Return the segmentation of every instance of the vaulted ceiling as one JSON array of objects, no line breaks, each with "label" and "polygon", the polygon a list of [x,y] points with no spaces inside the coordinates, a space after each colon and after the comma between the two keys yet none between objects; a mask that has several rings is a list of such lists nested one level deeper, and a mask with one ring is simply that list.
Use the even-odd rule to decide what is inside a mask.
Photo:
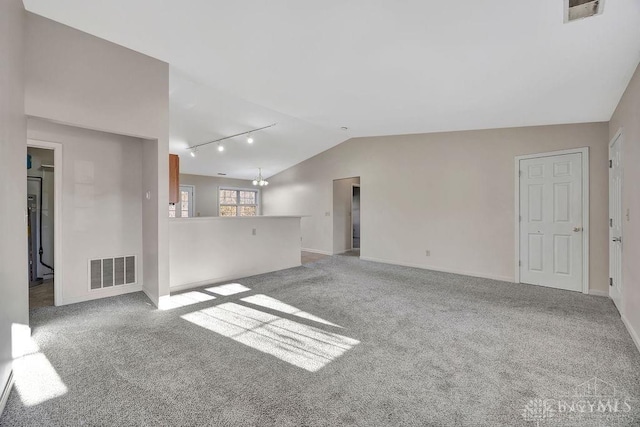
[{"label": "vaulted ceiling", "polygon": [[[302,1],[297,0],[245,1],[198,0],[179,1],[131,0],[88,1],[84,0],[23,0],[28,10],[170,63],[171,67],[171,151],[181,155],[183,172],[213,175],[222,172],[236,178],[253,178],[259,166],[269,176],[352,137],[598,121],[608,121],[640,59],[640,0],[606,0],[603,15],[564,24],[564,0],[515,1],[511,0],[455,1],[414,0],[396,1],[347,0]],[[199,151],[196,159],[186,155],[188,146],[274,123],[279,125],[255,135],[256,142],[250,146],[240,138],[230,141],[222,154],[211,145]]]}]

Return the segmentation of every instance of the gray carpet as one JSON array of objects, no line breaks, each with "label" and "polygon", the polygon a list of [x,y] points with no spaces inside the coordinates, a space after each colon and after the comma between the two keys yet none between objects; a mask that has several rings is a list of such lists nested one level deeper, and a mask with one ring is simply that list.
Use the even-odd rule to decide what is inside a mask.
[{"label": "gray carpet", "polygon": [[[640,425],[640,356],[610,300],[582,294],[361,261],[355,257],[336,256],[294,269],[237,280],[251,291],[225,296],[204,290],[192,295],[217,298],[166,311],[155,310],[141,293],[57,308],[42,308],[32,311],[33,336],[39,347],[24,361],[46,371],[30,377],[18,368],[18,383],[0,420],[1,426],[112,425],[330,426],[343,425],[376,426],[561,426]],[[589,401],[618,401],[616,413],[589,411]],[[46,373],[47,359],[56,373]]]}]

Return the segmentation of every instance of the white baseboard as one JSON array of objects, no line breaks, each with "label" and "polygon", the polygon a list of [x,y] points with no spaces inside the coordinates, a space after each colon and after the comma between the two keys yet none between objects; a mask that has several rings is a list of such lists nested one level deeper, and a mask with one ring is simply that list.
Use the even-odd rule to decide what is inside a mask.
[{"label": "white baseboard", "polygon": [[624,315],[622,315],[621,318],[628,331],[632,338],[639,352],[640,352],[640,336],[638,333]]},{"label": "white baseboard", "polygon": [[266,271],[262,270],[250,269],[238,272],[232,275],[220,277],[217,277],[205,280],[183,284],[170,287],[170,292],[172,293],[204,286],[217,284],[221,282],[239,279],[282,270],[301,266],[301,263],[298,259],[298,262],[293,264]]},{"label": "white baseboard", "polygon": [[85,295],[74,297],[65,297],[60,305],[65,305],[72,304],[104,298],[116,296],[125,294],[129,293],[138,292],[142,290],[142,286],[139,284],[134,284],[132,285],[123,285],[115,287],[111,287],[93,291]]},{"label": "white baseboard", "polygon": [[329,256],[334,255],[333,252],[326,251],[315,249],[306,248],[302,248],[301,251],[315,253],[319,254],[328,255]]},{"label": "white baseboard", "polygon": [[361,260],[408,267],[417,268],[434,271],[468,276],[489,279],[514,283],[513,277],[503,276],[489,275],[481,273],[472,272],[460,270],[444,269],[437,267],[414,264],[395,261],[381,259],[370,257],[360,256]]},{"label": "white baseboard", "polygon": [[589,291],[589,295],[604,297],[609,297],[609,292],[607,291],[598,290],[594,289],[590,289]]},{"label": "white baseboard", "polygon": [[149,292],[143,287],[142,291],[149,299],[155,306],[157,309],[160,305],[160,300],[164,297],[156,297],[158,296],[152,294]]},{"label": "white baseboard", "polygon": [[14,382],[13,370],[9,373],[9,377],[3,389],[2,394],[0,394],[0,417],[1,417],[9,397],[9,395],[12,389]]}]

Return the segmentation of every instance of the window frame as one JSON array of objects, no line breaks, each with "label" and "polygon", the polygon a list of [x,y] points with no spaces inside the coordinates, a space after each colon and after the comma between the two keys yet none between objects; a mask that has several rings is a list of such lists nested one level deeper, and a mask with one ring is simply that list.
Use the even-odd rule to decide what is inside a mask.
[{"label": "window frame", "polygon": [[[235,217],[239,218],[244,217],[239,215],[240,211],[239,207],[244,206],[256,206],[256,217],[261,215],[262,202],[261,204],[261,190],[257,188],[231,187],[225,186],[219,186],[217,189],[217,212],[219,217],[223,217],[222,216],[220,211],[222,206],[236,206],[236,216],[226,216],[229,217]],[[237,191],[237,204],[220,204],[220,192],[224,190],[231,191]],[[256,193],[256,204],[240,204],[240,191],[248,191]],[[252,217],[250,216],[244,216],[246,217]]]}]

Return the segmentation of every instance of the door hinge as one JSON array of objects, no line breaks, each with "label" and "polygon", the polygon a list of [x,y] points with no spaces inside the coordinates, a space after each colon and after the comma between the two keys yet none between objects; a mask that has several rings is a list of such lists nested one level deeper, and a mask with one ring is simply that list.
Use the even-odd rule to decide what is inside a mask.
[{"label": "door hinge", "polygon": [[522,170],[519,170],[518,175],[521,176],[522,176]]},{"label": "door hinge", "polygon": [[610,218],[609,223],[610,227],[613,227],[613,220],[614,219]]},{"label": "door hinge", "polygon": [[519,259],[518,265],[521,266],[522,266],[522,263]]},{"label": "door hinge", "polygon": [[612,160],[609,160],[609,168],[612,168]]},{"label": "door hinge", "polygon": [[612,286],[613,286],[613,278],[609,278],[609,285]]},{"label": "door hinge", "polygon": [[522,216],[519,216],[519,222],[522,222]]}]

